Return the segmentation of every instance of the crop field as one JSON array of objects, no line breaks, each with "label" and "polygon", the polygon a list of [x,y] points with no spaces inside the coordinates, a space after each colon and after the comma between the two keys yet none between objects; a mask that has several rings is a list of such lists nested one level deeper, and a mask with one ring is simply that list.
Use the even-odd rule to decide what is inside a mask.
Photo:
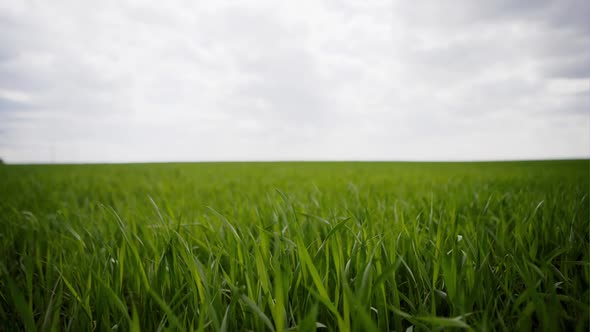
[{"label": "crop field", "polygon": [[245,331],[330,331],[517,330],[588,331],[590,310],[589,185],[589,160],[476,163],[400,163],[378,162],[138,164],[118,165],[0,165],[0,331],[149,331],[166,330]]}]

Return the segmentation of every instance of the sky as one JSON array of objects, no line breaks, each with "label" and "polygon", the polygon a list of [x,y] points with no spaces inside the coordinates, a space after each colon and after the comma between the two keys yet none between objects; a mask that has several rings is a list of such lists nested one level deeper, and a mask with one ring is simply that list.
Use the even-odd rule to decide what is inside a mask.
[{"label": "sky", "polygon": [[480,160],[590,158],[590,0],[488,1],[385,1],[377,0],[355,1],[318,0],[306,1],[60,1],[1,0],[0,5],[0,158],[13,163],[53,162],[231,161],[236,160]]}]

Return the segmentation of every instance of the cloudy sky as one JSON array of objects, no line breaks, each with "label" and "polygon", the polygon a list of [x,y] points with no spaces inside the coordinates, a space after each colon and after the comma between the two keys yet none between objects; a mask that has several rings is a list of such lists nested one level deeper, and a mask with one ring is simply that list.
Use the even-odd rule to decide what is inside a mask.
[{"label": "cloudy sky", "polygon": [[139,161],[265,160],[462,160],[590,157],[590,2],[586,0],[522,1],[274,1],[51,1],[1,0],[0,5],[0,157],[9,162],[116,162]]}]

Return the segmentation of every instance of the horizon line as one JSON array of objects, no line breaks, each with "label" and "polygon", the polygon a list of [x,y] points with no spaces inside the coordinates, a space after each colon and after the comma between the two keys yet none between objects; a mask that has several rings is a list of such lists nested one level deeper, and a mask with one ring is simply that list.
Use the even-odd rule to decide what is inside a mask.
[{"label": "horizon line", "polygon": [[66,165],[130,165],[153,164],[190,164],[237,163],[499,163],[522,162],[564,161],[590,161],[590,156],[588,157],[547,158],[499,159],[479,159],[445,160],[437,159],[433,160],[421,159],[328,159],[287,159],[265,160],[212,160],[190,161],[116,161],[69,161],[51,162],[45,161],[23,162],[10,162],[3,159],[3,164],[8,166],[12,165],[16,166],[39,165],[37,166]]}]

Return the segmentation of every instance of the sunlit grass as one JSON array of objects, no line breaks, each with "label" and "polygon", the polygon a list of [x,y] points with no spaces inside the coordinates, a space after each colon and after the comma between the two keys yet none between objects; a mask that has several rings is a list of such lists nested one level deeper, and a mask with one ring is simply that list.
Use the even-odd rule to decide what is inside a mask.
[{"label": "sunlit grass", "polygon": [[555,161],[547,162],[437,164],[431,163],[253,163],[51,166],[0,166],[0,330],[84,331],[125,330],[138,331],[173,330],[258,331],[315,330],[396,331],[450,328],[482,330],[589,330],[589,161]]}]

